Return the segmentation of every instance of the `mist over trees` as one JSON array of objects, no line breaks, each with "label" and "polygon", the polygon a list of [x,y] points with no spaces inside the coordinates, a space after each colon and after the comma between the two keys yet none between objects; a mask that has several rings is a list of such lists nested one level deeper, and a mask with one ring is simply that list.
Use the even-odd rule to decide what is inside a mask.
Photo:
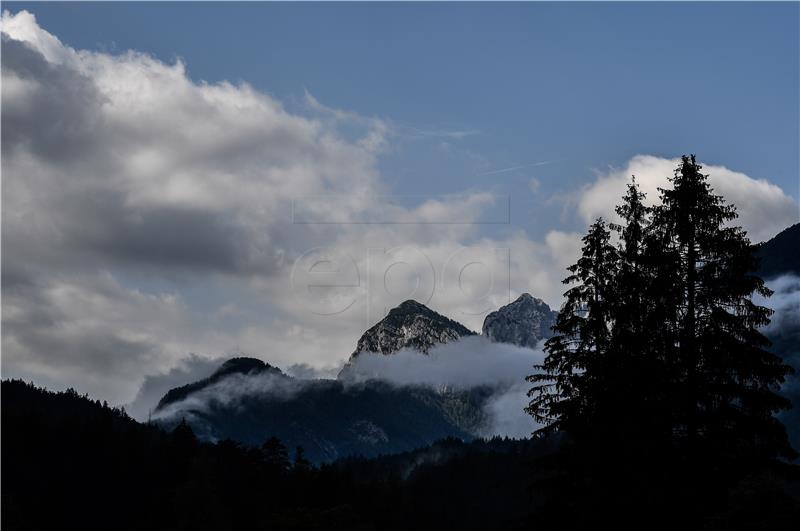
[{"label": "mist over trees", "polygon": [[554,327],[556,335],[545,343],[546,359],[528,379],[533,385],[527,410],[542,425],[539,436],[560,432],[567,440],[553,465],[554,477],[542,486],[560,519],[580,527],[598,518],[631,524],[646,515],[658,515],[677,525],[695,525],[709,518],[721,518],[729,525],[733,497],[732,490],[765,475],[771,478],[792,472],[785,461],[797,457],[776,414],[792,406],[776,392],[792,369],[768,350],[770,343],[758,329],[768,324],[772,310],[754,303],[753,295],[769,296],[771,292],[754,272],[759,267],[745,232],[731,223],[736,217],[735,208],[713,193],[694,156],[685,156],[656,207],[647,207],[634,179],[617,210],[619,225],[597,219],[583,239],[582,257],[568,270],[566,301]]}]

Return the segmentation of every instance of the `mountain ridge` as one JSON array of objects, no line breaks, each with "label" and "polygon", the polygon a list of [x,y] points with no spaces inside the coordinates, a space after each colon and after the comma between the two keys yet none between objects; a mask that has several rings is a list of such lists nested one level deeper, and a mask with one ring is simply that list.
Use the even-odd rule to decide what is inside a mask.
[{"label": "mountain ridge", "polygon": [[209,377],[178,387],[170,389],[159,401],[153,412],[159,412],[169,405],[185,399],[190,395],[210,386],[233,374],[252,374],[269,373],[275,375],[287,376],[280,369],[258,359],[250,357],[237,356],[227,360]]},{"label": "mountain ridge", "polygon": [[754,251],[760,262],[758,273],[765,278],[773,278],[785,274],[800,275],[800,238],[800,222],[785,229],[769,240],[754,246]]},{"label": "mountain ridge", "polygon": [[[181,421],[186,421],[201,439],[211,441],[231,439],[256,448],[273,435],[291,447],[302,445],[311,461],[317,463],[358,455],[371,457],[412,450],[446,437],[455,437],[462,440],[472,440],[487,420],[482,408],[493,390],[487,388],[476,388],[465,391],[441,391],[422,386],[397,386],[377,379],[355,384],[337,380],[299,380],[285,374],[262,370],[244,374],[232,372],[213,383],[223,383],[224,378],[238,378],[230,383],[242,387],[241,393],[229,386],[211,387],[210,392],[194,396],[194,400],[171,402],[167,400],[152,421],[170,431]],[[207,384],[187,394],[184,398],[213,384]]]}]

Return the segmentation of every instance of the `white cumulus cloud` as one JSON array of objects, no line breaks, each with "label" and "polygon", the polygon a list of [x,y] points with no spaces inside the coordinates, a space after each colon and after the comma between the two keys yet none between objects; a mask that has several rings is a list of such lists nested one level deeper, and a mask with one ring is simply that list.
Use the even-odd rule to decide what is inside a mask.
[{"label": "white cumulus cloud", "polygon": [[[745,228],[754,243],[765,241],[800,219],[798,203],[777,186],[763,179],[755,179],[745,174],[720,165],[704,164],[703,172],[709,174],[709,182],[716,193],[723,196],[727,202],[736,205],[739,217],[736,222]],[[594,182],[583,189],[578,199],[578,211],[587,224],[600,215],[614,220],[614,205],[618,204],[625,191],[626,186],[634,175],[650,204],[659,200],[658,188],[669,188],[668,178],[673,176],[680,160],[646,155],[637,155],[630,160],[624,168],[612,170],[598,177]]]}]

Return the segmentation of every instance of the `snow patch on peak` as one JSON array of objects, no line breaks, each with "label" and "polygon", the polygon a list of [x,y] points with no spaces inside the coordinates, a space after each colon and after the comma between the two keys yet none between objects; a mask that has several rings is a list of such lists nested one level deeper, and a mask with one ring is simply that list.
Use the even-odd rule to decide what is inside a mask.
[{"label": "snow patch on peak", "polygon": [[358,341],[356,348],[345,366],[340,373],[339,378],[345,376],[352,361],[362,352],[371,352],[385,355],[392,354],[406,348],[410,348],[426,354],[431,347],[477,334],[461,324],[444,316],[413,300],[408,300],[388,312],[387,316],[364,333]]}]

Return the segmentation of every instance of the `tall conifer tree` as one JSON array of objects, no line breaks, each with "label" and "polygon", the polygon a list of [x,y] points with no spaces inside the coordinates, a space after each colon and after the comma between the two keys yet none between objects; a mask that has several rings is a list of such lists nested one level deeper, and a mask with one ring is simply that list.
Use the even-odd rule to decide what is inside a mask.
[{"label": "tall conifer tree", "polygon": [[659,272],[673,288],[664,296],[675,310],[674,321],[664,330],[675,348],[661,354],[673,357],[672,385],[675,397],[673,427],[677,443],[683,445],[693,460],[747,459],[761,461],[794,455],[783,426],[773,415],[791,405],[775,392],[791,369],[767,350],[769,342],[758,330],[769,322],[772,311],[753,302],[752,295],[772,295],[763,280],[752,273],[758,268],[750,243],[743,229],[730,225],[737,216],[735,208],[713,193],[694,156],[685,156],[671,181],[672,187],[661,191],[661,203],[655,207],[651,231],[659,245],[650,251],[653,260],[666,265]]},{"label": "tall conifer tree", "polygon": [[527,410],[543,426],[538,433],[561,432],[568,435],[556,468],[561,469],[557,499],[583,499],[568,504],[608,515],[637,506],[644,511],[682,509],[673,523],[690,522],[702,514],[724,510],[726,495],[735,484],[764,471],[783,468],[783,459],[797,456],[775,414],[791,405],[776,392],[791,369],[768,350],[769,342],[758,330],[767,324],[772,311],[753,302],[753,295],[768,296],[772,293],[756,274],[757,262],[745,232],[734,225],[736,209],[714,193],[694,156],[684,156],[667,189],[660,190],[660,204],[647,208],[642,193],[632,181],[617,211],[621,223],[610,225],[619,235],[617,246],[612,245],[609,231],[602,219],[594,223],[583,240],[582,255],[563,282],[570,285],[553,331],[557,334],[545,343],[546,359],[528,379],[533,385]]},{"label": "tall conifer tree", "polygon": [[611,338],[611,324],[614,293],[613,279],[616,273],[618,258],[617,250],[611,243],[609,230],[604,220],[599,219],[592,224],[584,239],[581,258],[569,268],[570,274],[562,283],[573,286],[565,293],[566,301],[557,318],[554,328],[556,335],[546,342],[547,359],[538,369],[542,372],[527,377],[535,385],[529,394],[532,398],[527,410],[538,422],[544,424],[541,433],[563,430],[576,434],[588,432],[590,423],[596,420],[593,410],[597,404],[593,399],[596,390],[605,383],[600,375]]}]

